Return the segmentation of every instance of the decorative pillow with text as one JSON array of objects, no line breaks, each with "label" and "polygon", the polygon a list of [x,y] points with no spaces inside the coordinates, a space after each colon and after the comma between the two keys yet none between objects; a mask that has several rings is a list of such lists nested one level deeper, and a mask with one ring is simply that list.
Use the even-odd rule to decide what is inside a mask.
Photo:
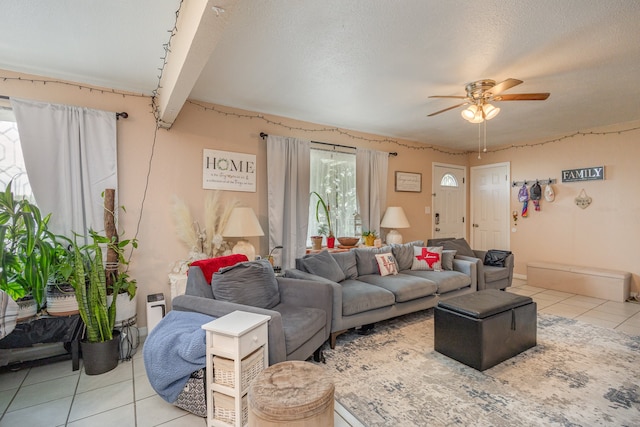
[{"label": "decorative pillow with text", "polygon": [[397,275],[398,271],[395,258],[391,253],[384,253],[382,254],[376,254],[375,258],[377,262],[379,270],[381,276],[393,275]]},{"label": "decorative pillow with text", "polygon": [[442,271],[442,252],[443,248],[439,246],[437,247],[418,247],[417,245],[414,249],[414,256],[411,270],[425,270]]}]

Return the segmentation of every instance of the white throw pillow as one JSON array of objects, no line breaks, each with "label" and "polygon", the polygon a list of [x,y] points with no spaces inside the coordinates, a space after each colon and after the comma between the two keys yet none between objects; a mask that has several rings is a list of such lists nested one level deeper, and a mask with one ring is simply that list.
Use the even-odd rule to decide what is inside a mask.
[{"label": "white throw pillow", "polygon": [[435,247],[416,247],[414,249],[414,255],[411,270],[425,270],[442,271],[442,252],[443,248],[441,246]]}]

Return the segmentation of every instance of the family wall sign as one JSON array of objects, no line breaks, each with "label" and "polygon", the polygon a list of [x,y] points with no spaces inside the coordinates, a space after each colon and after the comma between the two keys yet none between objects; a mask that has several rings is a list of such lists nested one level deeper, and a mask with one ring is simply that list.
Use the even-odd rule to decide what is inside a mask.
[{"label": "family wall sign", "polygon": [[604,166],[598,166],[592,167],[573,169],[565,170],[562,171],[562,182],[590,181],[591,180],[604,180]]}]

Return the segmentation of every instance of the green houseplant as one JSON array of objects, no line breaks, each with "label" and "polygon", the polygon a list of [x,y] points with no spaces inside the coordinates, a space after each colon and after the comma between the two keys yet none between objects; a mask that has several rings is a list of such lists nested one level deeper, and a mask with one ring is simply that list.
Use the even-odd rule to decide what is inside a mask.
[{"label": "green houseplant", "polygon": [[47,283],[56,246],[56,237],[49,231],[48,226],[51,214],[43,216],[36,205],[25,199],[17,199],[14,195],[11,181],[4,191],[0,192],[0,240],[2,244],[2,250],[0,254],[0,288],[6,292],[15,300],[30,296],[34,299],[38,309],[42,307]]},{"label": "green houseplant", "polygon": [[[318,199],[316,203],[316,214],[315,212],[316,221],[320,224],[318,232],[319,234],[327,236],[327,248],[333,248],[335,244],[335,238],[331,222],[330,211],[330,205],[325,202],[324,200],[317,192],[313,191],[311,194],[315,195]],[[321,212],[324,216],[324,222],[321,222],[321,218],[320,216]]]},{"label": "green houseplant", "polygon": [[[114,330],[116,314],[116,298],[112,299],[111,305],[107,303],[107,277],[104,266],[102,246],[118,245],[114,241],[91,230],[90,235],[92,242],[80,247],[75,240],[72,246],[73,258],[73,271],[70,277],[70,282],[75,291],[80,315],[86,327],[85,339],[81,343],[85,368],[85,372],[89,375],[97,375],[113,369],[117,366],[119,355],[119,331]],[[118,294],[122,281],[115,280],[112,285],[114,295]]]}]

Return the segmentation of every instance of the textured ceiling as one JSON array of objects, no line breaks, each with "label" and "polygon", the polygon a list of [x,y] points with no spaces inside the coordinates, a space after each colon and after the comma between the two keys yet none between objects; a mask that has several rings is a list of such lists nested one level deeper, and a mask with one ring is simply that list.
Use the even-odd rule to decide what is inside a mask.
[{"label": "textured ceiling", "polygon": [[[478,126],[463,121],[458,108],[430,118],[426,115],[455,104],[457,100],[429,99],[428,95],[464,95],[464,85],[473,80],[517,78],[525,82],[505,93],[551,92],[547,101],[499,102],[502,112],[487,124],[487,142],[489,146],[555,138],[605,125],[629,122],[640,118],[640,2],[636,0],[526,0],[518,1],[362,0],[340,1],[238,0],[224,32],[189,98],[323,124],[450,147],[474,150],[478,143]],[[28,0],[0,0],[0,68],[147,93],[156,87],[164,49],[180,3],[176,0],[113,0],[109,1],[61,0],[50,2]]]}]

